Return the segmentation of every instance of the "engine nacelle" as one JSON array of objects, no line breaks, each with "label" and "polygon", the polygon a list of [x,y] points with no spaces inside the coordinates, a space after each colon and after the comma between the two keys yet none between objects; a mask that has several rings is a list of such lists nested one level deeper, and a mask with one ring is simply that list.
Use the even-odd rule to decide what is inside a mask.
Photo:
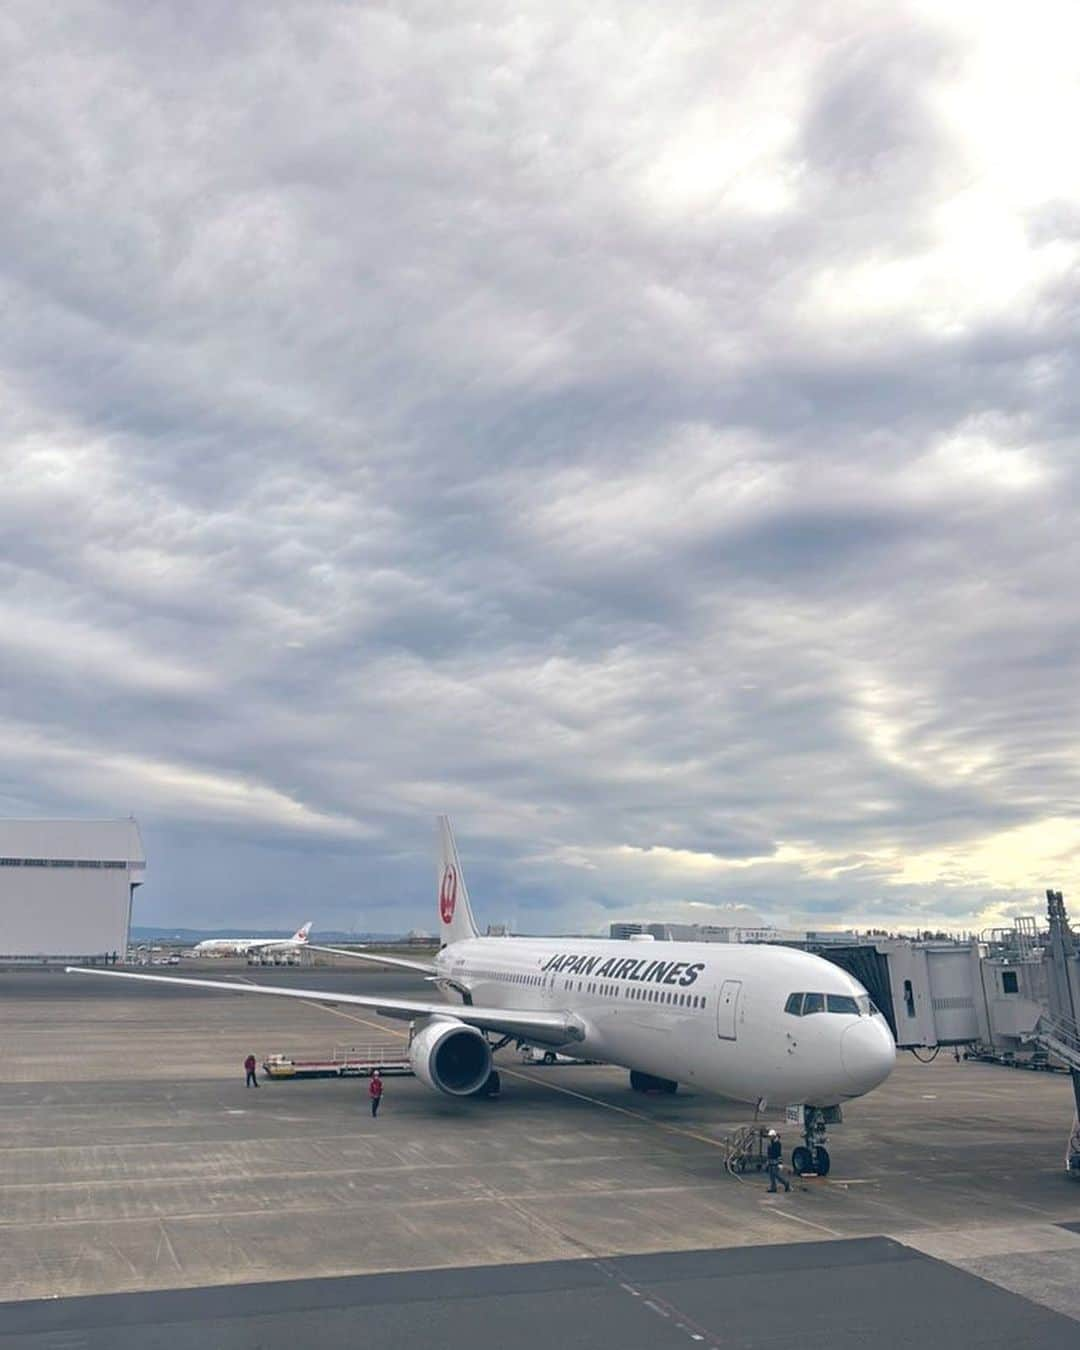
[{"label": "engine nacelle", "polygon": [[486,1083],[492,1067],[491,1049],[480,1031],[456,1020],[440,1019],[430,1022],[415,1034],[409,1046],[409,1058],[414,1074],[429,1087],[451,1095],[466,1096],[478,1091]]}]

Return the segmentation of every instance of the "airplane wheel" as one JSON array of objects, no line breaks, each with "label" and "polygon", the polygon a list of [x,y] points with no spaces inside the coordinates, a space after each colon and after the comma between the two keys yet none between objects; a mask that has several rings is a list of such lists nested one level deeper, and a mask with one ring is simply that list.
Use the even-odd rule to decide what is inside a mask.
[{"label": "airplane wheel", "polygon": [[543,1055],[543,1063],[546,1065],[553,1065],[556,1061],[556,1056],[554,1052],[548,1051]]},{"label": "airplane wheel", "polygon": [[792,1169],[797,1175],[801,1176],[813,1170],[813,1157],[809,1148],[799,1145],[792,1152]]},{"label": "airplane wheel", "polygon": [[823,1177],[829,1174],[831,1163],[830,1156],[826,1148],[822,1146],[817,1146],[813,1151],[813,1169],[818,1175]]}]

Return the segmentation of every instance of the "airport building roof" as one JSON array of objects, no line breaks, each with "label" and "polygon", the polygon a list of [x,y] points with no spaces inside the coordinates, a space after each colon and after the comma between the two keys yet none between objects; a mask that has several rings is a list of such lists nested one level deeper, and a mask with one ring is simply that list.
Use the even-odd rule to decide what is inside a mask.
[{"label": "airport building roof", "polygon": [[0,819],[0,860],[39,860],[54,861],[121,862],[137,867],[145,864],[145,855],[137,822],[132,818],[115,820]]}]

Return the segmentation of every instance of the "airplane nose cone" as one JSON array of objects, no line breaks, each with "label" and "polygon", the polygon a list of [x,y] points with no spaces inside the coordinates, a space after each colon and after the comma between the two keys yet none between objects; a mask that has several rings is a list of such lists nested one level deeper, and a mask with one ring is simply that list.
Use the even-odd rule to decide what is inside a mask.
[{"label": "airplane nose cone", "polygon": [[841,1043],[841,1057],[846,1076],[859,1095],[869,1092],[887,1078],[895,1064],[895,1044],[888,1028],[881,1017],[862,1018],[844,1032]]}]

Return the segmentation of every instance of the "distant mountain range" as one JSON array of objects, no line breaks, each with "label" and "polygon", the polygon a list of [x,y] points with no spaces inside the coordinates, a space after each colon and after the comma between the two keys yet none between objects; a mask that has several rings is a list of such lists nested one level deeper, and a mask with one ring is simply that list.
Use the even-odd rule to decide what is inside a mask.
[{"label": "distant mountain range", "polygon": [[[129,938],[133,943],[164,940],[193,943],[207,939],[240,936],[247,938],[287,938],[292,936],[294,930],[264,930],[250,929],[240,925],[218,930],[171,927],[137,926],[132,925]],[[402,939],[405,935],[373,932],[349,933],[337,930],[319,930],[312,933],[312,940],[322,944],[339,942],[393,941]]]}]

